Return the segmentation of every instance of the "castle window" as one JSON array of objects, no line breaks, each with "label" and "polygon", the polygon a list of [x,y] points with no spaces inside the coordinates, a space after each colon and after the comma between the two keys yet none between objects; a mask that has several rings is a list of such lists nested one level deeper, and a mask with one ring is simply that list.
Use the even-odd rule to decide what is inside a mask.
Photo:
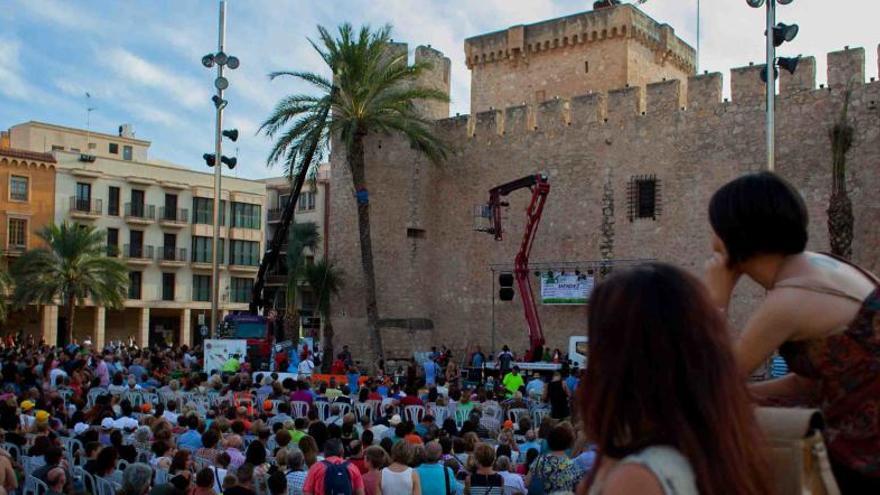
[{"label": "castle window", "polygon": [[421,239],[425,238],[426,231],[424,229],[416,228],[407,228],[407,237],[415,239]]},{"label": "castle window", "polygon": [[660,213],[660,182],[655,175],[631,176],[628,186],[628,215],[631,222],[637,219],[647,219],[656,220]]},{"label": "castle window", "polygon": [[585,61],[584,64],[584,71],[585,73],[589,73],[589,61]]}]

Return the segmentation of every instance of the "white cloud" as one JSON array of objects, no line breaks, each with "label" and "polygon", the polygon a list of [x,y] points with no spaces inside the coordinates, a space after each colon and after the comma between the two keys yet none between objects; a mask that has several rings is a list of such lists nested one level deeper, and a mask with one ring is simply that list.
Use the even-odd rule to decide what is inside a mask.
[{"label": "white cloud", "polygon": [[83,6],[70,1],[48,0],[17,0],[17,5],[24,11],[33,16],[61,27],[80,30],[96,31],[102,29],[100,17],[89,15],[83,10]]},{"label": "white cloud", "polygon": [[179,75],[172,71],[144,59],[122,48],[114,48],[102,57],[106,65],[118,75],[128,80],[132,83],[157,89],[165,93],[184,106],[190,108],[205,107],[210,98],[207,86],[208,82],[202,83],[188,77]]},{"label": "white cloud", "polygon": [[22,68],[20,58],[21,43],[15,39],[4,39],[0,38],[0,93],[12,99],[26,100],[32,96],[33,90],[26,81],[22,73]]}]

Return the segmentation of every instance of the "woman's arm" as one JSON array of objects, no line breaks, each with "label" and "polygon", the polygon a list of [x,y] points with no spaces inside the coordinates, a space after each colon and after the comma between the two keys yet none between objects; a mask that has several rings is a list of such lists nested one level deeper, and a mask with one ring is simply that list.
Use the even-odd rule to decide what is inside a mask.
[{"label": "woman's arm", "polygon": [[414,468],[412,471],[413,495],[421,495],[420,477],[417,471]]},{"label": "woman's arm", "polygon": [[741,374],[746,378],[763,363],[767,361],[780,346],[791,338],[795,334],[798,327],[797,319],[800,311],[798,305],[802,303],[793,291],[778,290],[769,292],[765,299],[748,321],[740,337],[734,346],[735,354]]},{"label": "woman's arm", "polygon": [[755,397],[760,402],[767,399],[801,399],[811,396],[816,390],[816,382],[807,378],[802,377],[793,373],[790,373],[781,378],[752,384],[749,385],[749,390]]}]

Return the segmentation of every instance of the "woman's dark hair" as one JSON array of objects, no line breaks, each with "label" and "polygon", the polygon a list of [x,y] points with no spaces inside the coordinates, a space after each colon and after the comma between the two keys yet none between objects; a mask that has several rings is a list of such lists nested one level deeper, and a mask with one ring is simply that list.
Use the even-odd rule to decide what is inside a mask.
[{"label": "woman's dark hair", "polygon": [[115,470],[117,462],[119,458],[118,452],[116,448],[111,446],[106,446],[97,455],[95,463],[95,472],[100,476],[105,476],[106,474]]},{"label": "woman's dark hair", "polygon": [[161,440],[154,442],[151,449],[154,454],[158,457],[164,456],[168,451],[171,448],[169,444],[164,441]]},{"label": "woman's dark hair", "polygon": [[553,428],[550,432],[547,438],[548,447],[550,451],[564,451],[570,448],[574,442],[575,436],[573,429],[569,423],[561,423]]},{"label": "woman's dark hair", "polygon": [[591,296],[591,306],[588,316],[590,355],[584,386],[579,388],[583,422],[587,437],[596,442],[600,464],[603,457],[622,458],[653,445],[671,445],[692,463],[699,493],[706,495],[729,493],[752,495],[770,493],[764,441],[755,420],[747,391],[730,346],[730,334],[720,313],[712,304],[704,287],[697,279],[677,267],[660,263],[647,263],[626,271],[617,272],[597,287]]},{"label": "woman's dark hair", "polygon": [[534,448],[530,448],[526,453],[525,460],[525,464],[524,462],[526,474],[528,474],[530,467],[535,460],[540,455],[538,449]]},{"label": "woman's dark hair", "polygon": [[213,487],[215,481],[214,478],[214,473],[211,468],[205,467],[198,471],[196,475],[196,486],[203,488],[209,488]]},{"label": "woman's dark hair", "polygon": [[512,454],[512,451],[509,445],[498,445],[496,449],[496,457],[506,456],[506,457],[510,458]]},{"label": "woman's dark hair", "polygon": [[173,474],[174,473],[188,469],[187,465],[190,458],[190,451],[182,449],[175,452],[169,467],[169,473]]},{"label": "woman's dark hair", "polygon": [[260,442],[253,442],[249,447],[246,452],[246,462],[255,466],[258,466],[265,463],[267,458],[266,450]]},{"label": "woman's dark hair", "polygon": [[220,438],[219,434],[216,430],[210,429],[201,435],[201,441],[204,448],[210,449],[215,448],[218,443]]},{"label": "woman's dark hair", "polygon": [[714,231],[725,245],[731,266],[745,261],[759,254],[775,254],[790,255],[804,252],[808,237],[808,213],[802,197],[794,187],[782,178],[770,172],[760,172],[742,176],[722,186],[712,197],[709,204],[709,220]]},{"label": "woman's dark hair", "polygon": [[[393,440],[389,437],[384,437],[380,443],[380,447],[385,450],[385,451],[389,456],[391,455],[391,451],[394,444]],[[400,441],[403,442],[403,440]]]},{"label": "woman's dark hair", "polygon": [[369,390],[365,387],[361,387],[358,393],[358,401],[362,403],[367,401],[369,396]]},{"label": "woman's dark hair", "polygon": [[368,447],[372,445],[374,440],[374,435],[372,431],[366,428],[361,435],[360,439],[361,443],[364,447],[364,448]]}]

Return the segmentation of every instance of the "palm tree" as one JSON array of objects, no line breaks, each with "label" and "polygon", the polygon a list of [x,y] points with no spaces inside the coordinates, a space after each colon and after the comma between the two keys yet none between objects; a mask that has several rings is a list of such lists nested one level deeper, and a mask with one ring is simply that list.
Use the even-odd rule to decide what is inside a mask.
[{"label": "palm tree", "polygon": [[[288,238],[287,256],[286,260],[288,269],[286,285],[285,319],[289,330],[295,326],[298,330],[295,299],[298,283],[303,278],[304,260],[303,253],[306,247],[314,251],[320,241],[320,234],[314,222],[306,222],[293,225]],[[293,332],[296,338],[299,332]]]},{"label": "palm tree", "polygon": [[6,267],[0,267],[0,322],[5,321],[8,315],[8,297],[10,289],[12,286],[12,280]]},{"label": "palm tree", "polygon": [[330,261],[322,259],[304,268],[304,279],[312,291],[317,297],[317,309],[323,324],[323,334],[321,338],[323,345],[323,358],[322,366],[325,373],[330,371],[334,353],[333,346],[333,338],[334,334],[330,314],[331,299],[336,296],[343,286],[343,279],[341,271]]},{"label": "palm tree", "polygon": [[845,93],[843,107],[839,116],[829,132],[832,152],[832,190],[827,211],[829,238],[832,253],[847,259],[851,259],[854,221],[851,201],[846,190],[846,156],[853,143],[855,130],[848,120],[848,109],[852,90],[848,88]]},{"label": "palm tree", "polygon": [[417,114],[414,101],[448,101],[448,96],[440,91],[420,86],[416,79],[431,66],[425,63],[407,64],[407,54],[394,51],[391,44],[391,27],[387,25],[376,30],[365,26],[356,31],[349,23],[341,24],[336,38],[325,28],[318,26],[319,40],[310,42],[325,62],[332,78],[309,72],[287,71],[269,74],[271,78],[289,76],[318,88],[318,95],[296,94],[282,99],[259,129],[271,138],[278,137],[268,158],[269,165],[283,160],[287,175],[296,183],[297,191],[313,163],[319,163],[329,148],[331,135],[337,148],[344,153],[356,196],[361,259],[364,276],[367,325],[373,351],[378,359],[385,359],[378,325],[379,317],[371,240],[369,199],[365,169],[364,140],[372,133],[398,133],[407,138],[413,148],[436,164],[446,158],[448,147],[434,134],[432,122]]},{"label": "palm tree", "polygon": [[127,292],[128,278],[126,266],[118,260],[106,256],[105,233],[92,226],[64,223],[59,226],[52,223],[38,233],[47,246],[26,251],[12,267],[13,276],[16,282],[14,293],[15,305],[21,307],[30,304],[54,304],[57,299],[63,305],[65,320],[64,337],[68,343],[73,341],[73,330],[76,305],[84,302],[87,297],[97,306],[104,306],[112,309],[121,308]]}]

